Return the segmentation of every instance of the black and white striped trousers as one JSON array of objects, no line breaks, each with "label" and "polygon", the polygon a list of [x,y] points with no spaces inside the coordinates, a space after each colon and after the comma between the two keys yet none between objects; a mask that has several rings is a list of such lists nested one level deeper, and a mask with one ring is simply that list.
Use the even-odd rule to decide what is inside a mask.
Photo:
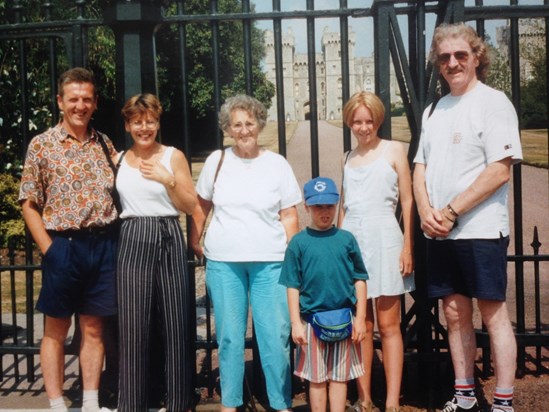
[{"label": "black and white striped trousers", "polygon": [[140,217],[123,220],[119,241],[117,275],[117,289],[119,316],[119,388],[118,411],[123,412],[147,411],[148,393],[150,385],[149,378],[151,328],[152,322],[160,322],[157,330],[161,330],[165,357],[165,398],[167,410],[171,412],[182,412],[191,408],[194,391],[193,381],[195,356],[191,340],[189,310],[189,292],[185,244],[182,230],[176,217]]}]

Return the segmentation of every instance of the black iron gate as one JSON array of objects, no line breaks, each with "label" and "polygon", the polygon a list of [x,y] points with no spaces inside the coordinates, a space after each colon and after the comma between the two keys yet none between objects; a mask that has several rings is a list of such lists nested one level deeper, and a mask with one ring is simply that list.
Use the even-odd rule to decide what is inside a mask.
[{"label": "black iron gate", "polygon": [[[15,64],[9,67],[2,66],[2,83],[17,90],[17,123],[11,129],[4,126],[1,130],[20,143],[20,161],[30,139],[36,132],[33,128],[33,117],[39,109],[48,112],[50,125],[58,122],[55,94],[57,76],[65,67],[88,66],[98,52],[89,39],[101,29],[113,37],[114,79],[115,96],[100,96],[110,104],[95,121],[97,127],[112,136],[118,148],[123,148],[129,143],[117,113],[127,98],[139,92],[153,92],[161,95],[158,85],[159,72],[177,74],[170,87],[178,89],[178,100],[171,105],[173,122],[162,127],[173,140],[173,144],[183,150],[192,161],[200,155],[193,150],[193,139],[198,139],[198,131],[190,129],[192,114],[189,75],[191,68],[188,60],[189,30],[197,24],[207,27],[211,61],[212,109],[216,114],[221,104],[223,68],[220,61],[220,25],[237,22],[242,38],[244,92],[254,95],[252,30],[259,21],[272,24],[274,48],[274,74],[279,152],[286,155],[286,116],[284,79],[283,24],[289,21],[304,21],[309,88],[308,95],[311,143],[311,177],[319,174],[318,119],[322,117],[319,108],[318,73],[315,69],[316,38],[315,23],[324,19],[338,19],[340,45],[350,44],[350,23],[372,25],[376,92],[391,113],[391,69],[392,65],[411,134],[409,158],[413,157],[418,144],[422,111],[435,95],[437,72],[425,61],[430,40],[425,33],[429,25],[458,21],[474,22],[479,33],[485,33],[485,23],[495,19],[508,21],[512,102],[520,110],[520,47],[519,25],[522,19],[540,18],[544,29],[543,46],[548,49],[549,1],[534,5],[522,5],[516,0],[500,6],[484,6],[482,1],[445,0],[437,1],[364,1],[365,7],[348,7],[348,0],[342,0],[331,9],[316,10],[314,0],[306,0],[300,10],[284,11],[281,0],[273,0],[269,11],[256,11],[249,0],[239,1],[239,11],[225,12],[223,0],[209,0],[207,12],[200,14],[186,8],[186,1],[122,0],[104,2],[104,9],[94,10],[83,0],[47,1],[12,1],[1,7],[0,44],[1,58],[4,63],[10,53]],[[527,359],[533,359],[536,373],[548,373],[542,351],[549,346],[548,320],[543,318],[540,284],[547,275],[548,254],[540,254],[540,237],[547,239],[547,233],[532,233],[532,252],[524,252],[521,165],[513,168],[514,192],[514,250],[508,259],[514,264],[516,293],[516,334],[519,345],[519,374],[524,373]],[[419,361],[423,380],[434,381],[435,366],[447,349],[446,334],[438,319],[438,303],[427,299],[423,283],[422,240],[418,235],[416,279],[418,284],[411,307],[403,314],[402,325],[407,353]],[[14,280],[16,272],[24,272],[26,300],[26,323],[19,326],[15,313],[0,326],[3,335],[23,325],[26,332],[26,343],[8,339],[0,343],[0,355],[27,356],[28,380],[34,380],[34,362],[40,336],[36,336],[33,327],[33,275],[39,268],[32,254],[32,241],[27,237],[24,249],[26,262],[0,261],[0,277]],[[206,310],[207,333],[205,338],[195,338],[197,351],[207,354],[198,375],[206,376],[210,394],[212,388],[211,355],[216,346],[212,338],[209,305],[199,296],[199,302]],[[167,70],[158,57],[158,33],[161,28],[173,30],[176,42],[177,67]],[[341,101],[345,102],[351,94],[349,47],[340,47]],[[43,69],[39,74],[49,79],[48,102],[37,108],[33,79],[29,76],[38,65]],[[489,344],[486,333],[479,331],[478,346],[483,349],[483,373],[490,374]],[[525,278],[533,281],[535,289],[533,301],[525,301]],[[71,7],[70,17],[59,20],[57,7]],[[342,136],[346,150],[351,146],[350,131],[343,127]],[[387,118],[381,129],[381,135],[391,136],[391,121]],[[8,300],[15,301],[15,288],[2,294],[2,305]],[[222,146],[222,133],[217,129],[211,147]],[[534,324],[526,323],[526,310],[535,312]],[[192,260],[189,264],[194,287],[195,264]],[[29,61],[29,56],[43,56],[44,62]],[[41,7],[40,13],[29,13],[30,7]],[[432,405],[432,392],[425,401]]]}]

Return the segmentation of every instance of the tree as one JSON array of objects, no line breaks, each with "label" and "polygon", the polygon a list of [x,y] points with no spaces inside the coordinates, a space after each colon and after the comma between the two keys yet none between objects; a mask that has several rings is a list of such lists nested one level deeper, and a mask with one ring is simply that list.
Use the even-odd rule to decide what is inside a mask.
[{"label": "tree", "polygon": [[525,82],[521,89],[521,95],[522,99],[521,106],[521,126],[525,129],[534,129],[547,128],[547,84],[545,75],[546,71],[545,56],[532,62],[534,68],[533,73],[533,77]]},{"label": "tree", "polygon": [[[520,21],[519,30],[520,78],[520,93],[521,97],[520,112],[520,123],[522,129],[541,128],[547,128],[547,73],[545,39],[545,27],[543,19],[525,19]],[[487,82],[491,86],[503,91],[511,98],[511,71],[509,65],[510,58],[507,53],[490,45],[492,60]]]},{"label": "tree", "polygon": [[[186,26],[187,33],[186,56],[188,62],[188,84],[191,109],[191,126],[193,147],[198,150],[211,147],[216,130],[212,49],[212,32],[209,24],[199,23]],[[246,89],[242,22],[233,20],[219,23],[219,59],[221,68],[219,82],[222,100],[239,93],[245,93]],[[182,81],[176,60],[179,56],[171,51],[178,49],[176,26],[164,26],[157,35],[157,41],[159,53],[159,66],[161,74],[160,95],[168,102],[174,113],[179,111],[177,104],[181,99],[181,89],[173,86]],[[252,87],[254,96],[269,107],[275,92],[274,85],[268,81],[261,69],[261,61],[265,56],[263,32],[252,25],[251,35],[252,59]],[[206,0],[189,0],[185,2],[185,12],[193,14],[208,14],[210,10],[210,2]],[[219,5],[219,13],[236,13],[242,11],[241,0],[220,0]],[[168,13],[173,13],[175,6]]]},{"label": "tree", "polygon": [[9,174],[0,174],[0,198],[3,200],[0,203],[0,247],[6,247],[9,239],[13,239],[17,241],[21,242],[24,237],[25,231],[20,208],[18,203],[19,181]]},{"label": "tree", "polygon": [[[2,41],[0,49],[0,173],[4,172],[16,176],[20,174],[27,142],[22,139],[24,127],[28,131],[29,138],[50,126],[53,120],[53,115],[57,108],[52,99],[52,86],[50,82],[49,51],[50,39],[42,38],[31,38],[23,40]],[[103,100],[110,101],[114,95],[114,63],[112,59],[114,47],[114,37],[109,30],[101,27],[89,30],[89,67],[98,77],[99,93]],[[36,2],[32,0],[20,0],[22,20],[26,22],[42,22],[46,20],[43,7],[36,7]],[[50,20],[67,20],[76,18],[76,8],[74,0],[57,0]],[[59,39],[55,39],[54,44],[57,55],[56,67],[59,73],[69,67],[64,43]],[[0,24],[14,23],[13,8],[8,7],[9,2],[0,2]],[[89,18],[98,18],[107,0],[95,0],[87,10]],[[24,97],[20,86],[23,74],[27,84],[27,93]],[[22,70],[20,66],[20,56],[23,51],[25,56],[26,67]],[[27,112],[23,112],[26,106],[22,103],[24,99],[28,102]],[[27,124],[22,123],[27,118]]]},{"label": "tree", "polygon": [[[20,41],[2,41],[0,49],[0,172],[5,171],[15,176],[20,173],[26,145],[22,138],[23,126],[29,130],[29,138],[50,126],[57,106],[51,99],[52,89],[49,77],[49,40],[41,38],[24,40],[27,65],[26,76],[29,91],[26,97],[32,107],[28,113],[23,113],[22,97],[20,88],[21,72],[19,65]],[[201,23],[187,24],[187,52],[189,79],[189,95],[193,134],[192,139],[197,141],[200,148],[211,146],[215,130],[214,87],[210,25]],[[175,24],[165,24],[156,34],[159,94],[166,111],[163,134],[169,144],[180,136],[181,98],[179,59],[179,48]],[[108,27],[92,27],[88,31],[88,66],[97,77],[100,102],[98,112],[95,116],[96,126],[113,137],[119,116],[115,111],[115,63],[113,57],[115,53],[114,35]],[[220,54],[221,70],[219,82],[223,99],[231,95],[245,91],[243,50],[242,43],[242,23],[238,21],[220,22]],[[255,96],[269,106],[275,87],[267,80],[261,70],[260,62],[263,57],[263,36],[261,31],[252,27],[253,87]],[[56,0],[50,20],[54,21],[73,20],[77,18],[77,3],[73,0]],[[36,7],[36,0],[21,0],[23,22],[37,22],[45,20],[44,7]],[[101,19],[105,10],[115,0],[87,0],[84,18]],[[209,0],[186,0],[185,7],[187,13],[208,14],[210,5]],[[63,42],[58,39],[55,43],[58,74],[69,67]],[[14,15],[11,3],[0,1],[0,24],[14,23]],[[241,12],[241,0],[219,0],[219,13]],[[166,14],[175,13],[175,2],[164,1]],[[27,124],[22,125],[23,119],[28,119]]]},{"label": "tree", "polygon": [[492,57],[490,67],[486,81],[488,85],[498,90],[503,91],[510,99],[511,95],[511,71],[508,57],[503,53],[492,45],[488,43],[490,52]]}]

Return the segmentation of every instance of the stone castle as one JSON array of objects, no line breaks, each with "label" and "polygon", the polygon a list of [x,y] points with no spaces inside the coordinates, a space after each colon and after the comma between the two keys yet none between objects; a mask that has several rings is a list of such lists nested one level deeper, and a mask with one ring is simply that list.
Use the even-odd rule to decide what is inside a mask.
[{"label": "stone castle", "polygon": [[[342,110],[344,103],[342,99],[341,48],[340,33],[331,32],[325,27],[321,40],[321,52],[315,55],[316,74],[317,104],[318,118],[328,120],[342,120]],[[285,116],[286,121],[297,121],[309,119],[310,106],[309,95],[308,60],[306,53],[296,53],[295,48],[295,38],[291,29],[282,36],[283,77]],[[355,33],[351,31],[349,35],[349,51],[350,94],[361,90],[374,92],[374,57],[355,57]],[[265,62],[264,66],[268,80],[276,84],[274,44],[274,36],[272,30],[265,30]],[[391,102],[396,103],[400,102],[399,91],[395,74],[391,64]],[[275,120],[277,116],[277,103],[275,95],[269,113],[269,120]]]},{"label": "stone castle", "polygon": [[[520,58],[520,76],[521,80],[528,80],[532,79],[532,74],[533,68],[530,61],[532,54],[541,53],[546,53],[545,46],[545,29],[543,19],[536,18],[520,19],[518,27]],[[500,52],[511,61],[510,50],[511,27],[508,21],[507,24],[496,29],[496,36],[497,46]]]}]

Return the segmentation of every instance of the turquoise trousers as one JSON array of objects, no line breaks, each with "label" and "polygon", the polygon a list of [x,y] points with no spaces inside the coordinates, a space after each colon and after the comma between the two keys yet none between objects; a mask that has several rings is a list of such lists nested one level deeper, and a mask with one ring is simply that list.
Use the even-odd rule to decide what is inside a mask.
[{"label": "turquoise trousers", "polygon": [[291,387],[290,344],[289,340],[291,331],[287,301],[286,288],[278,283],[282,262],[222,262],[208,260],[206,270],[206,285],[214,307],[215,322],[221,385],[221,403],[226,407],[237,407],[243,404],[243,391],[245,342],[249,305],[251,307],[254,330],[259,349],[263,371],[265,375],[268,398],[271,408],[278,410],[290,408],[292,400]]}]

